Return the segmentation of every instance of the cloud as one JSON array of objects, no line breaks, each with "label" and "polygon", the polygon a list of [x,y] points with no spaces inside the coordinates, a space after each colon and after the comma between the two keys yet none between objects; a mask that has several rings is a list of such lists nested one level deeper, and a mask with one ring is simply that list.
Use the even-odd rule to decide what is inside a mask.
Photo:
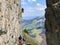
[{"label": "cloud", "polygon": [[39,3],[35,4],[37,5],[37,10],[45,10],[46,6]]},{"label": "cloud", "polygon": [[28,3],[24,1],[26,0],[21,0],[22,3],[20,4],[25,5]]},{"label": "cloud", "polygon": [[45,12],[44,13],[44,8],[36,6],[37,7],[25,7],[23,15],[23,18],[28,19],[32,19],[33,16],[34,18],[38,16],[43,16]]},{"label": "cloud", "polygon": [[25,8],[25,12],[32,13],[33,13],[37,12],[38,13],[37,11],[44,11],[46,7],[46,6],[41,5],[39,6],[31,7],[27,7]]},{"label": "cloud", "polygon": [[37,6],[40,6],[42,4],[38,3],[37,2]]},{"label": "cloud", "polygon": [[35,9],[39,10],[45,10],[46,7],[44,6],[40,6]]},{"label": "cloud", "polygon": [[23,1],[21,4],[24,5],[28,4],[27,3]]},{"label": "cloud", "polygon": [[26,0],[21,0],[21,2],[24,2]]},{"label": "cloud", "polygon": [[39,3],[37,3],[35,7],[33,7],[29,6],[25,7],[25,11],[28,12],[33,13],[39,11],[44,11],[46,7],[46,6]]},{"label": "cloud", "polygon": [[28,0],[28,2],[36,2],[36,0]]},{"label": "cloud", "polygon": [[33,9],[28,9],[30,10],[26,10],[26,11],[31,13],[36,11]]},{"label": "cloud", "polygon": [[27,7],[25,10],[25,12],[27,12],[31,13],[35,12],[35,9],[32,7]]}]

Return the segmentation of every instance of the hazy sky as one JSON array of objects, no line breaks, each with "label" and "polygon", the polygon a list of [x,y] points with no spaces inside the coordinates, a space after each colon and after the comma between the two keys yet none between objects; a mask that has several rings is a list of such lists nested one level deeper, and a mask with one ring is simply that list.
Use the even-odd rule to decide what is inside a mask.
[{"label": "hazy sky", "polygon": [[40,16],[40,17],[44,15],[45,11],[44,10],[46,7],[46,0],[21,0],[21,5],[24,9],[24,13],[22,15],[23,19],[30,19],[34,18],[38,16]]}]

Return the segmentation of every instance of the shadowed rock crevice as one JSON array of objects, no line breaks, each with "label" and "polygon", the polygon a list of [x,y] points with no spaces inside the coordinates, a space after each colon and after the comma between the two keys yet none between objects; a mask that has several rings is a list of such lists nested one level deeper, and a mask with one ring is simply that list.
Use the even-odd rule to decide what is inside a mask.
[{"label": "shadowed rock crevice", "polygon": [[4,31],[0,30],[0,36],[4,34],[7,34],[7,31]]},{"label": "shadowed rock crevice", "polygon": [[46,11],[45,15],[46,21],[45,22],[46,34],[47,45],[60,45],[60,0],[46,0],[46,3],[47,7],[45,11]]}]

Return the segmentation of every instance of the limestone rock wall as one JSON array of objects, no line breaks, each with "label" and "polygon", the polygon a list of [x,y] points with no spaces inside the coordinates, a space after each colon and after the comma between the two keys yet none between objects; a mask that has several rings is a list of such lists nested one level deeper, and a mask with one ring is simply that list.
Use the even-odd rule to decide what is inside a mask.
[{"label": "limestone rock wall", "polygon": [[45,15],[46,21],[45,20],[46,33],[47,45],[60,45],[60,0],[46,0],[46,3],[47,7],[45,11],[46,11]]},{"label": "limestone rock wall", "polygon": [[20,0],[0,0],[0,45],[17,45],[18,38],[21,33],[21,13],[20,6],[21,8],[19,1]]}]

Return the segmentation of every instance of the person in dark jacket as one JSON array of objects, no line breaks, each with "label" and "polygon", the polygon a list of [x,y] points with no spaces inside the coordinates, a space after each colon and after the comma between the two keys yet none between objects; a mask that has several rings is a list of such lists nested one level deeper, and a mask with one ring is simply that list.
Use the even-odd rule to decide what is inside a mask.
[{"label": "person in dark jacket", "polygon": [[19,39],[19,44],[17,45],[22,45],[23,44],[22,41],[22,36],[20,35],[18,39]]}]

